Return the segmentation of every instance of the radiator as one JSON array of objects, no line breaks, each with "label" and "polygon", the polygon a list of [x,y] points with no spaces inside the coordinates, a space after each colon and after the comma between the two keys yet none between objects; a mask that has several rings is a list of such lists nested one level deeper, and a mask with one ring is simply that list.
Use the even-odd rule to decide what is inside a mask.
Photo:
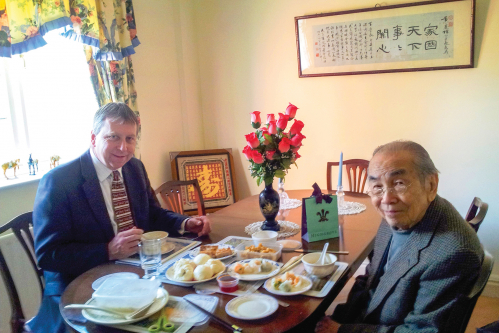
[{"label": "radiator", "polygon": [[[11,233],[0,236],[0,247],[5,257],[11,274],[14,280],[21,302],[24,314],[28,320],[37,313],[41,300],[41,293],[36,274],[33,269],[30,263],[27,255],[21,245],[17,240],[14,234]],[[10,323],[11,309],[4,281],[0,278],[0,333],[10,333]]]}]

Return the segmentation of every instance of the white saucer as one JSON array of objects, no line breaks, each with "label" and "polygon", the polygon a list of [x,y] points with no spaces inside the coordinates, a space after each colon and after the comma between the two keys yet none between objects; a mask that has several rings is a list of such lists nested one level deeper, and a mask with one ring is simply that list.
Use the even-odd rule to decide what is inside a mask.
[{"label": "white saucer", "polygon": [[[167,304],[169,296],[168,292],[162,288],[158,288],[157,295],[153,303],[146,312],[140,317],[128,320],[121,316],[108,313],[102,311],[86,309],[82,310],[83,316],[90,321],[98,324],[109,325],[128,324],[140,321],[152,315],[160,310]],[[84,304],[94,305],[95,300],[92,298]]]},{"label": "white saucer", "polygon": [[[239,280],[246,281],[254,281],[266,279],[272,277],[278,273],[283,265],[284,264],[273,261],[265,259],[261,259],[262,261],[266,261],[271,262],[273,266],[271,271],[267,272],[252,274],[239,274]],[[234,266],[238,263],[242,264],[246,263],[250,263],[250,262],[255,259],[246,259],[244,260],[236,261],[229,266],[227,270],[229,273],[234,272]]]},{"label": "white saucer", "polygon": [[282,251],[286,252],[290,252],[300,248],[302,247],[302,243],[300,241],[292,240],[282,240],[276,242],[280,244],[283,246]]},{"label": "white saucer", "polygon": [[285,296],[289,296],[298,295],[303,293],[311,289],[312,287],[312,282],[309,278],[304,276],[299,276],[308,284],[302,285],[302,287],[301,288],[290,292],[286,292],[279,290],[274,289],[272,286],[272,279],[268,279],[264,284],[264,288],[271,293],[276,295]]},{"label": "white saucer", "polygon": [[95,290],[97,290],[102,283],[109,278],[113,277],[123,279],[139,279],[139,275],[134,273],[128,272],[118,272],[120,273],[115,273],[106,275],[101,277],[93,282],[91,287]]},{"label": "white saucer", "polygon": [[262,294],[251,294],[249,295],[240,296],[233,299],[227,303],[225,309],[227,314],[235,318],[246,320],[254,320],[267,317],[274,313],[279,307],[277,300],[270,296]]}]

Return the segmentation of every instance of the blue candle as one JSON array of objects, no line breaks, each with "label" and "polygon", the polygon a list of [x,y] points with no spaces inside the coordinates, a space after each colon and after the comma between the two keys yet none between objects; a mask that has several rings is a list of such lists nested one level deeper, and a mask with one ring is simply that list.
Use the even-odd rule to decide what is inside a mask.
[{"label": "blue candle", "polygon": [[342,173],[343,157],[343,153],[341,152],[340,156],[339,169],[338,186],[342,186]]}]

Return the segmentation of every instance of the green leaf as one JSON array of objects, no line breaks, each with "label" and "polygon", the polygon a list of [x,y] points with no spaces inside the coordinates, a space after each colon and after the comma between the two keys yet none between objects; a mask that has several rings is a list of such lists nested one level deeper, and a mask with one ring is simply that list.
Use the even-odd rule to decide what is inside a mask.
[{"label": "green leaf", "polygon": [[261,183],[261,179],[259,176],[256,181],[257,181],[257,185],[258,187]]},{"label": "green leaf", "polygon": [[291,162],[290,159],[282,159],[282,163],[284,168],[286,169],[290,169]]},{"label": "green leaf", "polygon": [[282,170],[276,170],[275,175],[276,177],[280,178],[284,178],[285,176],[285,172]]},{"label": "green leaf", "polygon": [[272,137],[268,134],[264,134],[265,139],[270,143],[273,143],[273,141]]}]

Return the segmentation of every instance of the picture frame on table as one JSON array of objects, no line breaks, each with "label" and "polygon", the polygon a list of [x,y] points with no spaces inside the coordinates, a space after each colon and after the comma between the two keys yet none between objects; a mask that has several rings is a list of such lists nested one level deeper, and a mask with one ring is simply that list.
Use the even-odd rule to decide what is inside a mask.
[{"label": "picture frame on table", "polygon": [[[172,176],[174,180],[186,180],[197,179],[200,186],[203,197],[206,212],[209,213],[230,205],[237,201],[237,195],[232,148],[222,149],[199,150],[170,152],[170,156]],[[192,213],[197,211],[197,204],[194,197],[193,189],[188,189],[183,187],[181,193],[183,207],[186,214]]]},{"label": "picture frame on table", "polygon": [[474,68],[474,38],[475,0],[441,0],[419,2],[319,14],[295,17],[295,25],[299,78],[310,77],[421,71],[469,68]]}]

